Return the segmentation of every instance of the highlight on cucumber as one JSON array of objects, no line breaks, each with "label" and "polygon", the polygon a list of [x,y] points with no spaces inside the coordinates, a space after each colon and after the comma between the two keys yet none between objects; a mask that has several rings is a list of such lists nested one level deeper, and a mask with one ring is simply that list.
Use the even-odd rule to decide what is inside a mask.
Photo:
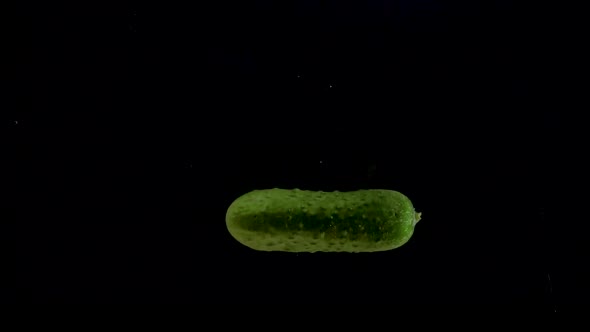
[{"label": "highlight on cucumber", "polygon": [[262,251],[305,252],[375,252],[395,249],[407,243],[412,236],[416,225],[421,218],[421,213],[416,212],[410,199],[400,192],[384,189],[371,189],[343,192],[336,191],[330,192],[275,188],[251,191],[239,197],[231,203],[226,214],[226,226],[232,237],[242,244],[252,249]]}]

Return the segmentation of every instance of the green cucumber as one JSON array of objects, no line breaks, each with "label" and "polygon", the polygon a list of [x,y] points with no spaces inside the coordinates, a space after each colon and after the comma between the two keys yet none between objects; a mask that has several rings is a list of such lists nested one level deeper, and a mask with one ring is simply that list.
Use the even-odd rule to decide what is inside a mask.
[{"label": "green cucumber", "polygon": [[402,246],[411,238],[416,224],[420,219],[420,213],[416,213],[410,199],[397,191],[376,189],[341,192],[327,192],[277,188],[273,189],[255,190],[238,197],[229,207],[226,216],[226,224],[229,232],[237,241],[250,248],[263,251],[307,252],[370,252],[390,250]]}]

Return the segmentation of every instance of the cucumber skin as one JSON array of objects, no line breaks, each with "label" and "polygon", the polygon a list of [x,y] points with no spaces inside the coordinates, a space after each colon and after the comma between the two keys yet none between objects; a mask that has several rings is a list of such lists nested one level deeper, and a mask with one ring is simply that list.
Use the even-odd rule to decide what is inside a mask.
[{"label": "cucumber skin", "polygon": [[254,190],[239,197],[229,206],[226,216],[226,224],[229,232],[237,241],[253,249],[264,251],[315,252],[319,251],[334,252],[369,252],[389,250],[402,246],[411,238],[416,223],[420,217],[415,211],[409,198],[399,192],[390,190],[374,189],[345,192],[324,192],[293,189],[276,189]]}]

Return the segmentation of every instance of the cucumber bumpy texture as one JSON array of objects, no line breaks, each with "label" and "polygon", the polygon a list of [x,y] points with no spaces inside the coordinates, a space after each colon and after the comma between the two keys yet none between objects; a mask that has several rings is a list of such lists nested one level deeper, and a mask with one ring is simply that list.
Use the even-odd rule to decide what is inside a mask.
[{"label": "cucumber bumpy texture", "polygon": [[238,197],[229,207],[226,216],[226,224],[229,232],[237,241],[250,248],[262,251],[311,252],[372,252],[389,250],[400,247],[411,238],[416,224],[420,219],[421,214],[416,212],[409,198],[397,191],[376,189],[341,192],[327,192],[277,188],[273,189],[255,190]]}]

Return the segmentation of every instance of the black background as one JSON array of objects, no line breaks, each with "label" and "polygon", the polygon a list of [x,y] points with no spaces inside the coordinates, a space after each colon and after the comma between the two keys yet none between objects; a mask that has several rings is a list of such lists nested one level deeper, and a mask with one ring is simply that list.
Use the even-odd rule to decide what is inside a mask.
[{"label": "black background", "polygon": [[[14,39],[24,51],[14,56],[7,131],[11,171],[9,208],[16,218],[4,228],[13,278],[3,297],[26,302],[191,302],[212,301],[284,303],[310,300],[356,304],[391,300],[416,306],[456,304],[460,306],[525,309],[550,312],[575,308],[588,293],[583,287],[587,273],[582,254],[583,232],[568,227],[582,222],[569,208],[573,194],[564,190],[573,183],[579,155],[571,144],[578,133],[566,127],[562,91],[554,85],[560,72],[552,64],[549,43],[556,40],[545,20],[545,8],[504,1],[320,1],[281,2],[265,0],[172,7],[131,4],[115,6],[47,8],[30,17],[21,29],[32,43]],[[395,251],[367,254],[293,254],[253,252],[233,240],[225,228],[224,214],[231,201],[249,190],[275,187],[321,190],[395,189],[408,195],[424,216],[410,242]]]}]

